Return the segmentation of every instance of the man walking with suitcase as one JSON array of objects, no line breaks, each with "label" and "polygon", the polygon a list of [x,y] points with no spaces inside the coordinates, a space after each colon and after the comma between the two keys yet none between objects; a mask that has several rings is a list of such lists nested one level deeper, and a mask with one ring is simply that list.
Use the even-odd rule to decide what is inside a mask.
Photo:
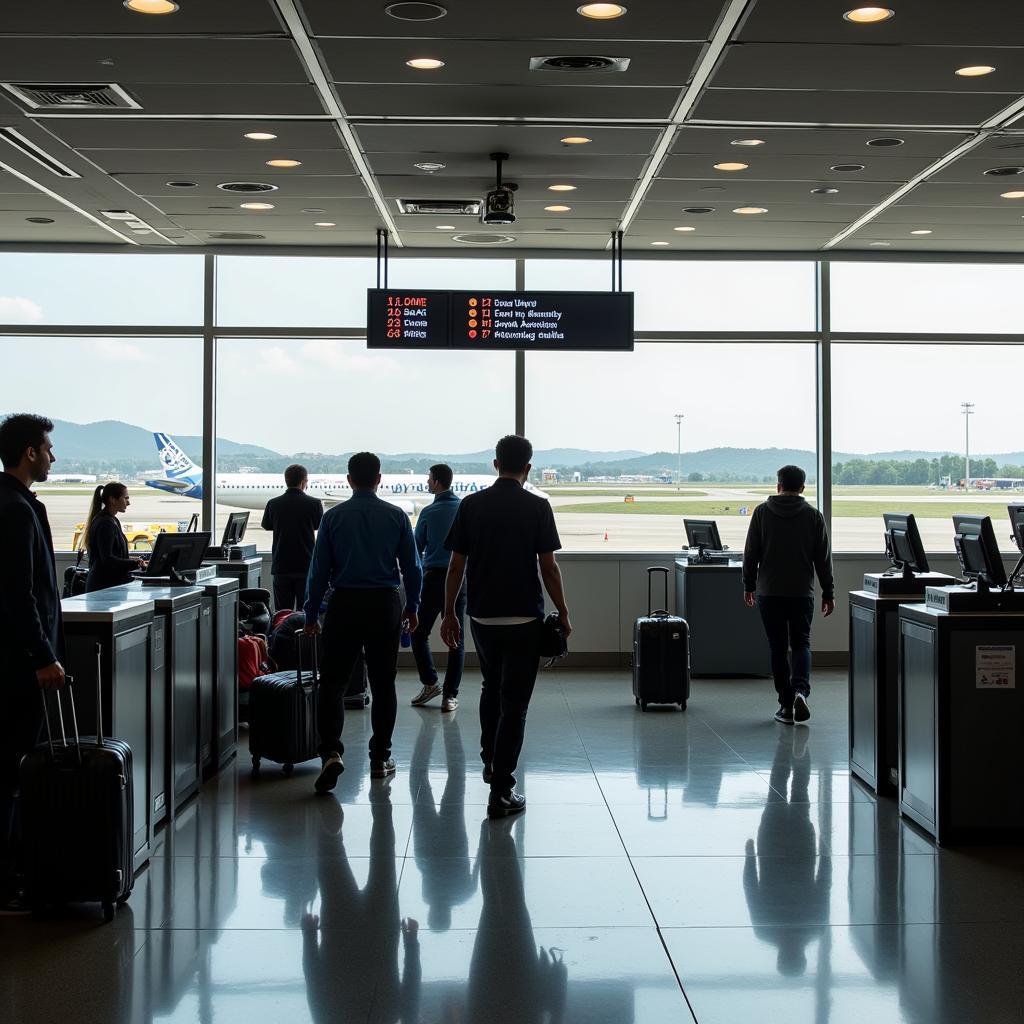
[{"label": "man walking with suitcase", "polygon": [[[396,679],[399,641],[404,622],[408,629],[416,630],[422,575],[411,524],[405,512],[375,495],[381,479],[379,457],[364,451],[348,459],[348,478],[353,497],[329,510],[324,516],[315,545],[306,590],[306,634],[320,633],[318,618],[321,602],[329,585],[333,587],[323,626],[324,670],[319,689],[318,716],[322,770],[315,783],[317,793],[332,791],[343,769],[344,692],[359,654],[364,651],[372,699],[371,712],[372,733],[369,749],[371,779],[393,775],[397,767],[389,755],[397,711]],[[404,611],[399,589],[400,581],[405,587]]]},{"label": "man walking with suitcase", "polygon": [[308,473],[304,465],[294,464],[285,468],[284,475],[287,491],[267,502],[261,524],[263,529],[272,533],[272,569],[275,611],[301,608],[304,602],[306,581],[314,547],[315,535],[323,517],[323,507],[320,501],[305,493],[308,483]]},{"label": "man walking with suitcase", "polygon": [[29,488],[46,480],[54,460],[50,435],[54,423],[41,416],[21,414],[7,417],[0,426],[0,561],[0,910],[10,913],[26,910],[17,889],[17,837],[15,827],[15,801],[19,762],[37,743],[43,724],[39,689],[58,689],[64,685],[62,619],[52,540],[46,510]]},{"label": "man walking with suitcase", "polygon": [[760,610],[769,645],[772,671],[779,704],[774,720],[784,724],[805,723],[810,719],[809,703],[811,657],[810,638],[814,607],[814,576],[822,589],[821,610],[826,618],[835,610],[834,581],[829,537],[822,514],[802,497],[807,474],[799,467],[787,464],[778,471],[777,493],[755,509],[748,529],[742,568],[745,603]]},{"label": "man walking with suitcase", "polygon": [[462,640],[456,605],[468,564],[468,608],[483,679],[480,701],[481,747],[484,780],[491,786],[487,816],[499,819],[525,810],[525,797],[515,791],[515,770],[524,739],[526,717],[539,666],[542,621],[544,613],[541,579],[559,614],[566,639],[572,630],[555,553],[561,546],[549,502],[525,490],[533,449],[527,438],[509,434],[497,443],[494,464],[499,477],[491,486],[462,500],[446,544],[451,552],[446,588],[442,639],[452,649]]}]

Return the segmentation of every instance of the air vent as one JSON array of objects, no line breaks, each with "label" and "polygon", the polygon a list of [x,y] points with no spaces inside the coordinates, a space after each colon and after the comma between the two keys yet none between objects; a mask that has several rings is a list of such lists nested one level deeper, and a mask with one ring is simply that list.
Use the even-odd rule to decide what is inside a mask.
[{"label": "air vent", "polygon": [[452,236],[453,240],[464,244],[473,245],[498,245],[510,243],[516,241],[515,236],[497,234],[473,233],[471,234],[457,234]]},{"label": "air vent", "polygon": [[81,178],[79,174],[57,160],[14,128],[0,127],[0,138],[14,148],[56,176],[64,178]]},{"label": "air vent", "polygon": [[232,241],[241,240],[260,240],[265,239],[265,235],[255,233],[239,232],[216,232],[209,233],[208,237],[217,240],[228,240]]},{"label": "air vent", "polygon": [[415,199],[397,199],[398,210],[403,214],[411,215],[478,216],[480,212],[481,204],[479,200]]},{"label": "air vent", "polygon": [[687,208],[683,208],[682,212],[693,215],[711,214],[715,212],[715,208],[711,207],[689,207]]},{"label": "air vent", "polygon": [[612,73],[625,71],[629,66],[631,58],[590,55],[557,55],[555,56],[539,56],[530,58],[529,67],[531,71],[586,72]]},{"label": "air vent", "polygon": [[247,194],[268,192],[277,190],[278,186],[266,183],[250,182],[225,182],[217,185],[218,189],[234,193],[242,193]]},{"label": "air vent", "polygon": [[141,105],[120,86],[112,83],[102,84],[48,84],[0,83],[0,85],[26,106],[35,110],[77,110],[117,108],[124,109],[142,109]]}]

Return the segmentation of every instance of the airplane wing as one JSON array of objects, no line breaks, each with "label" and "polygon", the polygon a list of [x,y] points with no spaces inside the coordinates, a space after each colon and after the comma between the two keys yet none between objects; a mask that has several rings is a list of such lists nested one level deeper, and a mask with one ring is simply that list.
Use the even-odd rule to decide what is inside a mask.
[{"label": "airplane wing", "polygon": [[182,492],[187,491],[196,485],[188,480],[175,479],[164,477],[157,480],[150,480],[146,481],[146,485],[160,489],[178,491]]}]

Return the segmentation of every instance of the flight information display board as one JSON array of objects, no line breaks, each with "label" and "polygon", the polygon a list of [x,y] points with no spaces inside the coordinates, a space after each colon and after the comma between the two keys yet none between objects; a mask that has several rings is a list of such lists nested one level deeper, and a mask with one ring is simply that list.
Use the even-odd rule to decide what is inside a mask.
[{"label": "flight information display board", "polygon": [[372,289],[368,293],[367,339],[369,348],[447,348],[467,350],[586,351],[633,351],[633,294],[629,292],[517,292]]}]

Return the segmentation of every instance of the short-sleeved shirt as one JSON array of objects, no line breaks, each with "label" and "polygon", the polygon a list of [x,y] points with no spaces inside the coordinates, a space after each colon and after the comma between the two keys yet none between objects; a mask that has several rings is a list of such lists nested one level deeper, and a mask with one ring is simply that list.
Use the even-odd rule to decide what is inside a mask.
[{"label": "short-sleeved shirt", "polygon": [[538,566],[538,555],[558,551],[561,546],[550,504],[547,500],[527,491],[515,479],[499,478],[486,489],[463,498],[445,544],[448,550],[466,556],[468,576],[468,612],[471,617],[481,619],[519,616],[542,617],[545,611]]}]

